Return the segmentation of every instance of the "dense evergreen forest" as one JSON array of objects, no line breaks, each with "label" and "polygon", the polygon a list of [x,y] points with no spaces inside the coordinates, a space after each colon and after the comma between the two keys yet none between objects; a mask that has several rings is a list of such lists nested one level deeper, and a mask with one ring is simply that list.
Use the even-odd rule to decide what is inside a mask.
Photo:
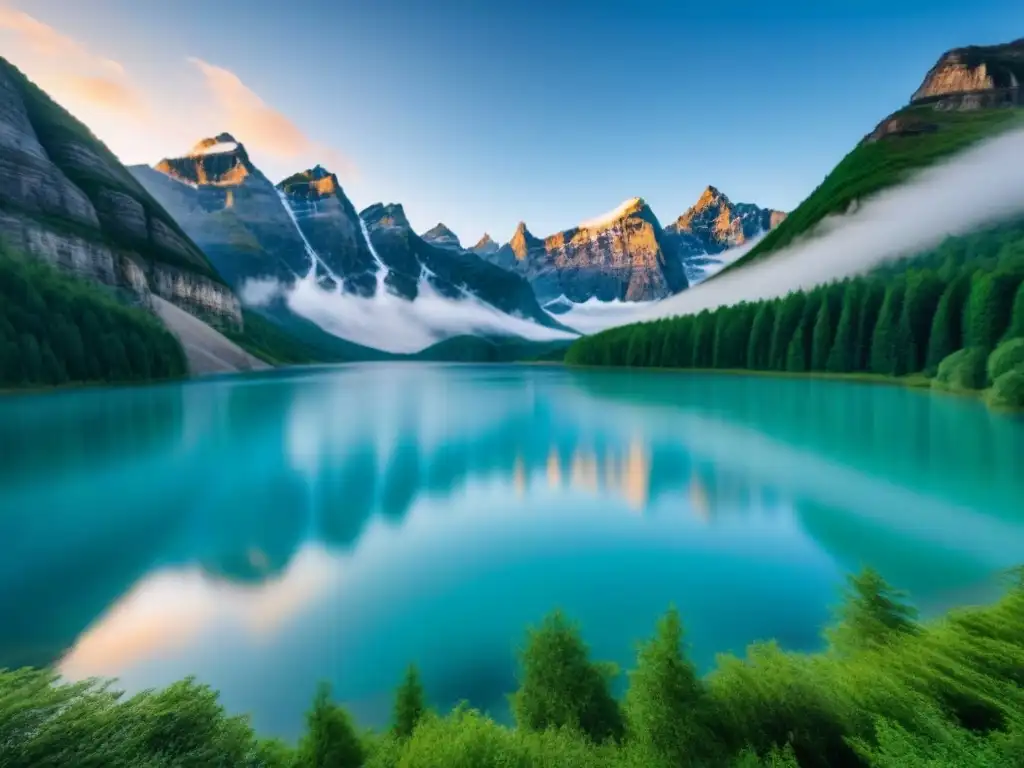
[{"label": "dense evergreen forest", "polygon": [[739,369],[799,373],[868,374],[890,377],[917,375],[915,382],[955,391],[988,390],[985,397],[992,407],[1024,407],[1024,222],[1012,223],[966,237],[951,238],[935,250],[912,259],[888,265],[869,274],[771,300],[726,306],[696,314],[614,328],[576,341],[564,357],[570,364],[703,369]]},{"label": "dense evergreen forest", "polygon": [[701,677],[687,657],[681,616],[672,608],[661,618],[652,637],[640,645],[624,698],[614,698],[611,685],[620,671],[592,659],[577,627],[557,611],[528,632],[520,651],[519,688],[509,696],[515,725],[507,727],[464,705],[445,715],[431,711],[415,668],[410,666],[395,695],[391,728],[382,733],[360,731],[344,708],[333,702],[328,687],[321,687],[307,713],[305,733],[296,745],[256,736],[246,717],[227,716],[213,691],[191,679],[125,699],[102,682],[65,683],[46,670],[0,671],[0,764],[8,768],[101,767],[210,768],[660,768],[687,766],[942,768],[1019,766],[1024,750],[1024,570],[1017,571],[1004,598],[989,607],[958,610],[935,622],[919,623],[910,605],[872,570],[850,577],[845,595],[826,634],[827,646],[820,654],[785,653],[773,642],[750,646],[745,659],[722,655],[711,673]]},{"label": "dense evergreen forest", "polygon": [[184,354],[178,342],[153,315],[143,310],[122,305],[102,288],[65,274],[37,260],[12,256],[0,250],[0,388],[45,387],[77,382],[125,383],[184,376],[187,370]]}]

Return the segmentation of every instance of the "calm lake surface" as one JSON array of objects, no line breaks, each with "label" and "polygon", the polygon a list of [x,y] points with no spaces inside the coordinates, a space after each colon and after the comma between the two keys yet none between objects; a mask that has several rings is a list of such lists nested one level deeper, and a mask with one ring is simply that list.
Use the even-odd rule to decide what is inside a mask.
[{"label": "calm lake surface", "polygon": [[294,738],[318,680],[327,678],[364,726],[386,723],[393,689],[409,661],[419,664],[432,703],[444,707],[462,699],[506,717],[505,694],[515,688],[515,653],[526,627],[557,606],[579,621],[595,656],[629,666],[635,645],[673,601],[684,615],[695,661],[706,669],[718,653],[772,636],[791,649],[815,649],[845,573],[870,563],[911,596],[925,615],[998,595],[1000,570],[1024,561],[1024,420],[991,414],[976,401],[854,383],[695,374],[574,372],[558,368],[376,364],[149,387],[0,398],[0,666],[57,664],[67,677],[116,676],[129,692],[192,675],[220,690],[229,711],[249,711],[261,732]]}]

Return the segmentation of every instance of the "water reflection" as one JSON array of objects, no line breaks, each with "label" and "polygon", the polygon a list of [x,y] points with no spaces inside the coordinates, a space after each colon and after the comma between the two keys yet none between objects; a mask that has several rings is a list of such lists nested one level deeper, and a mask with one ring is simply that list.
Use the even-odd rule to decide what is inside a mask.
[{"label": "water reflection", "polygon": [[257,726],[286,736],[294,732],[316,680],[329,676],[366,724],[386,719],[389,691],[409,661],[420,662],[430,695],[440,706],[465,698],[501,713],[513,677],[512,652],[524,626],[558,604],[581,619],[595,653],[628,665],[633,645],[670,601],[687,616],[698,663],[766,636],[796,648],[814,648],[841,573],[871,562],[930,611],[988,595],[995,571],[1024,560],[1020,456],[1024,454],[1024,423],[992,416],[972,402],[880,387],[739,377],[569,373],[554,369],[376,365],[139,389],[0,401],[0,440],[16,449],[0,473],[0,665],[53,663],[69,676],[118,675],[129,688],[159,685],[191,672],[221,689],[228,707],[253,711]]}]

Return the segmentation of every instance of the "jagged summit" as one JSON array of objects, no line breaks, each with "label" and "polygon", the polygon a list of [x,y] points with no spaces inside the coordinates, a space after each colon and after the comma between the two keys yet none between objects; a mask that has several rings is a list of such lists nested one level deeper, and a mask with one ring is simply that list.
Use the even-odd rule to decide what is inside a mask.
[{"label": "jagged summit", "polygon": [[342,189],[336,175],[318,164],[314,167],[291,175],[277,184],[277,188],[290,196],[296,196],[312,200],[342,193]]},{"label": "jagged summit", "polygon": [[452,247],[461,249],[461,243],[457,235],[443,223],[440,222],[422,235],[423,239],[436,245],[440,245],[446,247]]},{"label": "jagged summit", "polygon": [[625,217],[650,210],[645,200],[641,197],[633,197],[624,201],[618,206],[602,215],[582,222],[578,225],[578,229],[596,229],[605,226]]},{"label": "jagged summit", "polygon": [[159,171],[173,178],[193,186],[236,186],[241,184],[252,174],[256,172],[243,145],[231,134],[225,132],[213,137],[205,138],[196,143],[188,153],[180,157],[164,158],[153,167]]},{"label": "jagged summit", "polygon": [[478,242],[469,250],[471,250],[479,255],[490,255],[496,253],[500,247],[498,243],[492,239],[490,235],[485,232]]},{"label": "jagged summit", "polygon": [[410,229],[411,226],[405,214],[402,204],[391,203],[385,204],[377,202],[369,206],[358,214],[369,228],[395,228]]},{"label": "jagged summit", "polygon": [[734,203],[714,185],[707,185],[694,205],[665,228],[670,234],[695,236],[705,252],[711,254],[740,245],[750,239],[770,230],[785,218],[784,212],[761,208],[752,204]]},{"label": "jagged summit", "polygon": [[543,240],[534,236],[529,230],[525,222],[521,220],[518,224],[509,244],[517,260],[522,261],[526,258],[530,250],[543,247]]}]

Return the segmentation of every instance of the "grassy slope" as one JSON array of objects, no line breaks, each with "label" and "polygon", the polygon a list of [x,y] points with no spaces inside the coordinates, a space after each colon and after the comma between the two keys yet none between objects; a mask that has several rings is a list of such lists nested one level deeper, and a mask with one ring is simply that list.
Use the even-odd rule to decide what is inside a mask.
[{"label": "grassy slope", "polygon": [[912,136],[893,136],[871,143],[862,143],[846,156],[815,190],[775,229],[747,254],[728,267],[723,273],[753,262],[785,247],[808,232],[828,215],[845,211],[854,200],[861,199],[900,183],[912,173],[927,167],[967,147],[981,139],[992,136],[1011,127],[1024,125],[1024,110],[998,109],[969,112],[939,112],[927,106],[902,109],[897,115],[920,119],[938,126],[938,131]]},{"label": "grassy slope", "polygon": [[[36,135],[55,165],[96,204],[100,192],[106,188],[128,195],[142,204],[149,218],[160,221],[187,243],[192,242],[176,222],[144,189],[124,167],[113,153],[85,126],[6,60],[0,57],[0,68],[18,87]],[[193,245],[194,253],[189,256],[161,247],[147,239],[140,239],[105,226],[101,233],[73,222],[50,216],[40,216],[27,211],[19,211],[19,215],[28,215],[51,227],[94,240],[98,238],[105,244],[138,252],[145,258],[198,274],[220,283],[224,282],[199,248]],[[87,168],[78,163],[69,163],[65,152],[61,151],[67,144],[80,144],[87,147],[103,161],[104,169]]]}]

